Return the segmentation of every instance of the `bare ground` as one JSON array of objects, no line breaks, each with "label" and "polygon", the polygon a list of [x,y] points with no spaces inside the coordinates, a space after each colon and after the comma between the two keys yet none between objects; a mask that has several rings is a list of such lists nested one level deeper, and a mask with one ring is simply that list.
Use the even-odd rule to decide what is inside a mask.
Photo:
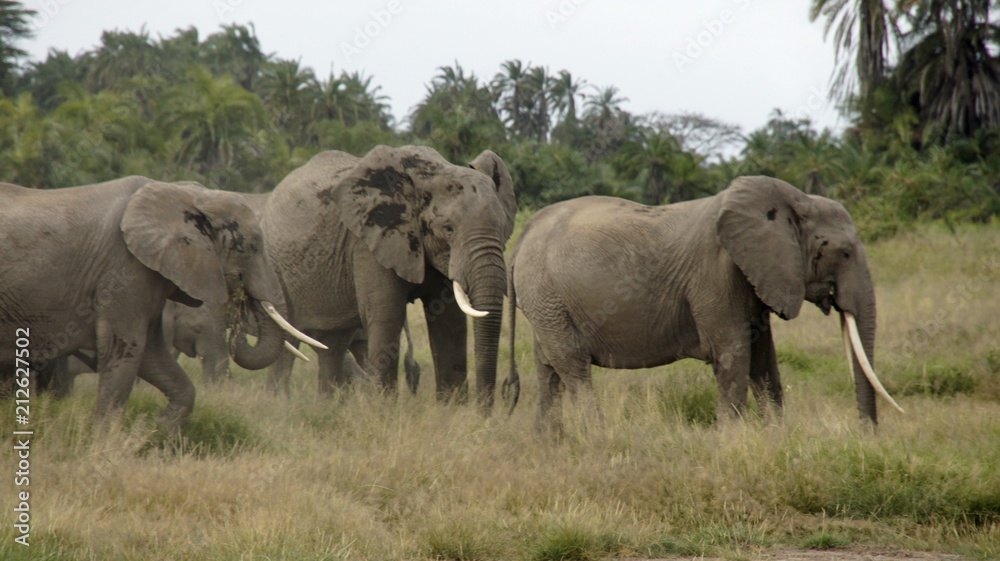
[{"label": "bare ground", "polygon": [[[745,558],[755,561],[968,561],[970,559],[959,555],[927,552],[909,551],[880,547],[863,547],[859,546],[824,550],[816,550],[785,548],[779,548]],[[683,557],[679,556],[650,560],[635,558],[621,559],[617,561],[679,561],[686,560],[709,561],[728,561],[724,558],[718,557]]]}]

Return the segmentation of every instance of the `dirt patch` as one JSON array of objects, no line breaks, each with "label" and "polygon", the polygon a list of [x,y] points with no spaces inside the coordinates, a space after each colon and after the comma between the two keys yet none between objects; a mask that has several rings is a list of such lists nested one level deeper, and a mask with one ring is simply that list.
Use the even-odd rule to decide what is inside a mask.
[{"label": "dirt patch", "polygon": [[[897,550],[889,548],[860,548],[813,550],[786,548],[777,549],[753,555],[747,558],[755,561],[972,561],[959,555],[927,552]],[[727,561],[723,558],[711,557],[670,557],[657,560],[647,560],[636,558],[621,559],[617,561],[676,561],[697,559],[699,561]]]}]

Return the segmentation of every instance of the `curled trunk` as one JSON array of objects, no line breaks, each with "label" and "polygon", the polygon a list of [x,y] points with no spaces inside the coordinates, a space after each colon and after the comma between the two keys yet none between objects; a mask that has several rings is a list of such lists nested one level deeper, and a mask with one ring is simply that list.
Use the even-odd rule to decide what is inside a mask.
[{"label": "curled trunk", "polygon": [[[274,362],[284,347],[284,332],[265,312],[260,302],[252,299],[242,304],[240,312],[236,313],[231,321],[230,350],[234,360],[239,366],[249,370],[257,370],[265,368]],[[257,341],[255,345],[251,345],[247,339],[247,333],[257,335]]]}]

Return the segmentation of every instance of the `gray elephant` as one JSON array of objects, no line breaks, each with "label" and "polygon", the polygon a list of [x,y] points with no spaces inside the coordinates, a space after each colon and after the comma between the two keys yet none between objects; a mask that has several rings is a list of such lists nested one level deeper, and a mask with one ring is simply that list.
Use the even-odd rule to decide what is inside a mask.
[{"label": "gray elephant", "polygon": [[[214,383],[231,379],[229,360],[224,306],[213,308],[208,306],[192,307],[168,300],[163,311],[163,320],[165,340],[175,358],[181,354],[201,360],[203,381]],[[345,354],[343,367],[348,379],[360,379],[367,376],[358,361],[366,358],[363,338],[359,338],[352,347],[352,353]],[[419,382],[420,368],[413,357],[413,342],[408,328],[404,322],[404,336],[407,346],[404,362],[408,386],[415,393]],[[69,366],[69,375],[74,375],[80,371],[72,362]],[[291,390],[287,386],[282,388],[286,394]],[[67,385],[63,382],[56,387]]]},{"label": "gray elephant", "polygon": [[181,353],[193,358],[200,358],[202,367],[202,379],[209,383],[216,383],[231,378],[225,318],[225,305],[192,307],[169,300],[165,305],[162,317],[165,341],[175,359]]},{"label": "gray elephant", "polygon": [[[403,326],[407,301],[423,300],[439,398],[467,393],[466,352],[467,323],[463,312],[475,317],[474,324],[478,401],[485,408],[492,408],[503,298],[506,291],[505,244],[513,229],[516,206],[512,180],[501,158],[486,150],[467,167],[450,164],[431,148],[378,146],[362,158],[338,151],[322,152],[285,178],[272,192],[261,221],[266,245],[284,289],[292,321],[330,347],[319,354],[319,391],[324,394],[347,381],[341,366],[344,353],[358,333],[365,333],[367,344],[365,370],[391,391],[397,387],[400,330]],[[274,380],[287,376],[288,359],[271,366]]]},{"label": "gray elephant", "polygon": [[[55,190],[31,189],[0,183],[0,261],[6,265],[0,269],[0,331],[19,334],[20,339],[0,338],[0,357],[15,357],[15,348],[28,348],[33,366],[44,370],[46,362],[85,349],[96,351],[99,379],[96,416],[100,417],[125,405],[137,374],[164,393],[169,400],[161,421],[172,430],[179,428],[193,410],[195,387],[167,350],[160,316],[167,299],[189,304],[229,305],[234,359],[245,368],[260,369],[275,361],[284,346],[283,328],[312,343],[316,343],[290,326],[277,309],[284,309],[283,293],[266,256],[258,220],[238,195],[189,184],[169,184],[135,176],[93,185]],[[9,371],[20,379],[28,370],[18,363]],[[258,334],[257,344],[252,346],[244,336],[249,330]]]},{"label": "gray elephant", "polygon": [[[838,202],[806,194],[781,180],[765,177],[740,177],[715,196],[656,208],[610,197],[584,197],[545,207],[529,221],[515,248],[510,265],[510,296],[533,326],[535,363],[540,391],[536,424],[542,431],[556,424],[563,386],[573,398],[591,398],[590,364],[611,368],[644,368],[667,364],[683,358],[701,359],[714,367],[719,395],[718,418],[744,415],[748,385],[763,410],[782,411],[782,388],[769,321],[771,312],[786,320],[797,317],[804,299],[815,304],[826,314],[833,308],[840,312],[845,337],[853,343],[847,353],[854,377],[860,415],[877,424],[875,391],[897,407],[874,375],[870,363],[874,355],[876,319],[875,295],[864,249],[849,214]],[[516,403],[519,380],[514,366],[505,385],[505,398]]]}]

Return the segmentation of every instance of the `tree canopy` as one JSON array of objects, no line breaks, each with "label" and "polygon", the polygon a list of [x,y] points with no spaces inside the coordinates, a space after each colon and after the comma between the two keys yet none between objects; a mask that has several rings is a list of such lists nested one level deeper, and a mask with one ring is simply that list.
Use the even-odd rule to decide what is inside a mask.
[{"label": "tree canopy", "polygon": [[492,76],[480,77],[453,61],[428,78],[423,99],[397,124],[375,76],[340,70],[321,77],[299,61],[267,53],[252,25],[225,25],[204,38],[192,27],[155,39],[145,30],[106,30],[96,48],[74,55],[52,49],[44,60],[26,61],[16,42],[29,36],[32,13],[17,2],[0,1],[0,180],[44,188],[81,184],[136,173],[167,180],[195,180],[212,187],[253,192],[271,190],[288,172],[322,149],[338,149],[361,154],[378,144],[426,144],[461,164],[488,147],[504,157],[515,180],[520,205],[535,206],[587,194],[621,196],[657,205],[716,193],[737,175],[762,174],[783,178],[808,192],[838,198],[877,235],[919,218],[987,220],[1000,210],[1000,33],[993,2],[982,0],[903,0],[893,3],[863,0],[813,0],[811,16],[831,32],[839,63],[830,83],[850,124],[844,131],[817,130],[809,118],[775,111],[765,126],[750,132],[707,115],[682,110],[635,115],[628,110],[628,95],[614,85],[594,85],[571,71],[514,59],[503,61]]}]

